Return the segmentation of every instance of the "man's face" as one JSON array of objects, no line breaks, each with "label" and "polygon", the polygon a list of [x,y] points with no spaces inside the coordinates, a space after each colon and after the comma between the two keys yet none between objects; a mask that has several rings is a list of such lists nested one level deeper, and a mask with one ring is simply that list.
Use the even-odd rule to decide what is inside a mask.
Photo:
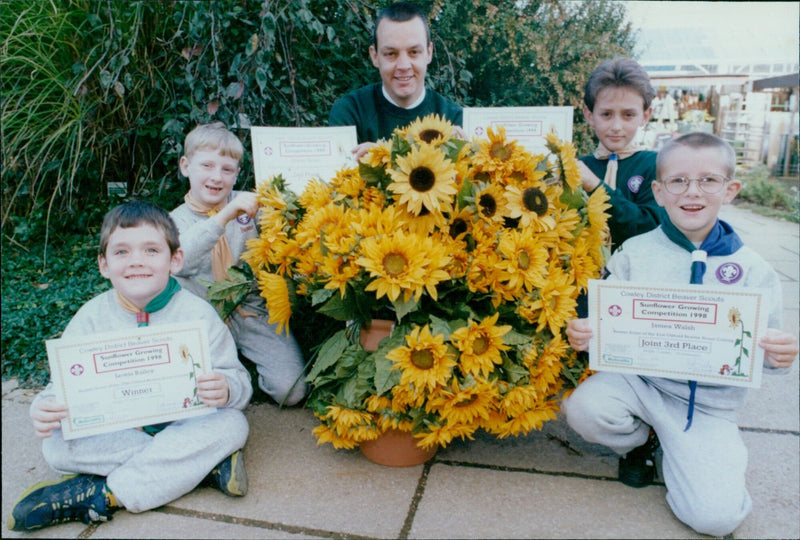
[{"label": "man's face", "polygon": [[423,93],[427,68],[432,59],[433,44],[428,42],[424,23],[420,18],[416,17],[407,21],[398,22],[383,18],[376,29],[377,45],[370,46],[370,55],[374,66],[379,70],[383,86],[394,102],[403,107],[413,104]]}]

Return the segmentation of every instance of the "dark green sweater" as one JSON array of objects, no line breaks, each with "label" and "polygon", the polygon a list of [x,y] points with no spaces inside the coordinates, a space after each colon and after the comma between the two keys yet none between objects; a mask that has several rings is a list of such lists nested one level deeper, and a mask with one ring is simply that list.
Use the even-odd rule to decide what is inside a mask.
[{"label": "dark green sweater", "polygon": [[[659,225],[661,210],[654,198],[651,187],[652,181],[656,179],[656,151],[640,151],[618,162],[617,189],[611,189],[602,181],[601,185],[610,195],[609,224],[613,251],[629,238],[652,230]],[[580,158],[589,168],[596,175],[602,180],[606,172],[608,160],[598,160],[592,154]]]},{"label": "dark green sweater", "polygon": [[395,106],[384,97],[381,83],[375,83],[361,88],[350,93],[337,100],[332,107],[329,117],[329,126],[356,125],[358,142],[374,142],[380,139],[389,139],[395,128],[404,127],[416,120],[430,114],[438,114],[455,125],[462,126],[462,108],[446,99],[432,89],[426,89],[426,94],[422,103],[412,109],[406,109]]}]

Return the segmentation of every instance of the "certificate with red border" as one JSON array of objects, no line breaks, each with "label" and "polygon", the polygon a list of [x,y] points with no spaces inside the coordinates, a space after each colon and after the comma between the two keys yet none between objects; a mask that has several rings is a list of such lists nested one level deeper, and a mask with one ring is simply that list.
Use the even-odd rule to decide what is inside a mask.
[{"label": "certificate with red border", "polygon": [[355,126],[336,126],[332,127],[250,127],[253,151],[253,161],[256,184],[268,181],[270,177],[281,174],[286,181],[286,187],[297,194],[301,194],[309,180],[316,178],[328,183],[341,168],[357,166],[352,150],[357,144],[357,135]]},{"label": "certificate with red border", "polygon": [[64,338],[46,341],[49,364],[57,398],[65,403],[68,409],[68,417],[62,420],[62,431],[65,440],[155,424],[208,414],[216,410],[203,404],[197,396],[197,376],[208,372],[210,367],[207,323],[203,320],[89,335],[74,339]]},{"label": "certificate with red border", "polygon": [[589,318],[594,334],[589,347],[590,368],[599,371],[610,371],[744,387],[760,387],[764,352],[756,343],[766,331],[768,310],[764,303],[764,290],[748,288],[711,288],[701,285],[687,285],[679,287],[654,286],[650,284],[617,281],[589,280]]}]

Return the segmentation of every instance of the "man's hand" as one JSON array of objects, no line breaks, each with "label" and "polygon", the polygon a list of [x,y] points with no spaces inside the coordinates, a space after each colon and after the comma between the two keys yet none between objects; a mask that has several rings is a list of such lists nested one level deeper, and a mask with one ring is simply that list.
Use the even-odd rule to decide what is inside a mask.
[{"label": "man's hand", "polygon": [[60,421],[67,416],[67,407],[62,403],[51,397],[36,401],[32,407],[30,412],[36,436],[41,439],[52,437],[52,431],[61,427]]},{"label": "man's hand", "polygon": [[210,372],[203,375],[198,375],[197,380],[198,396],[204,404],[210,407],[222,407],[226,406],[229,400],[229,386],[226,378],[223,374],[216,372]]},{"label": "man's hand", "polygon": [[378,143],[372,142],[366,142],[359,144],[351,150],[351,153],[354,154],[356,161],[358,161],[368,152],[370,148],[374,147]]}]

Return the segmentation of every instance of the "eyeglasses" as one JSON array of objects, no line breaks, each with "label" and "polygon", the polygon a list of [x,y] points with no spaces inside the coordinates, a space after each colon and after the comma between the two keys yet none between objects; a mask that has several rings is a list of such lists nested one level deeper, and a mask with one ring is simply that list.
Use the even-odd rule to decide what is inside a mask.
[{"label": "eyeglasses", "polygon": [[700,190],[708,194],[714,194],[720,192],[725,183],[731,179],[720,175],[711,174],[698,178],[694,179],[687,177],[675,177],[662,180],[663,185],[669,193],[677,195],[685,193],[689,188],[692,181],[696,181]]}]

